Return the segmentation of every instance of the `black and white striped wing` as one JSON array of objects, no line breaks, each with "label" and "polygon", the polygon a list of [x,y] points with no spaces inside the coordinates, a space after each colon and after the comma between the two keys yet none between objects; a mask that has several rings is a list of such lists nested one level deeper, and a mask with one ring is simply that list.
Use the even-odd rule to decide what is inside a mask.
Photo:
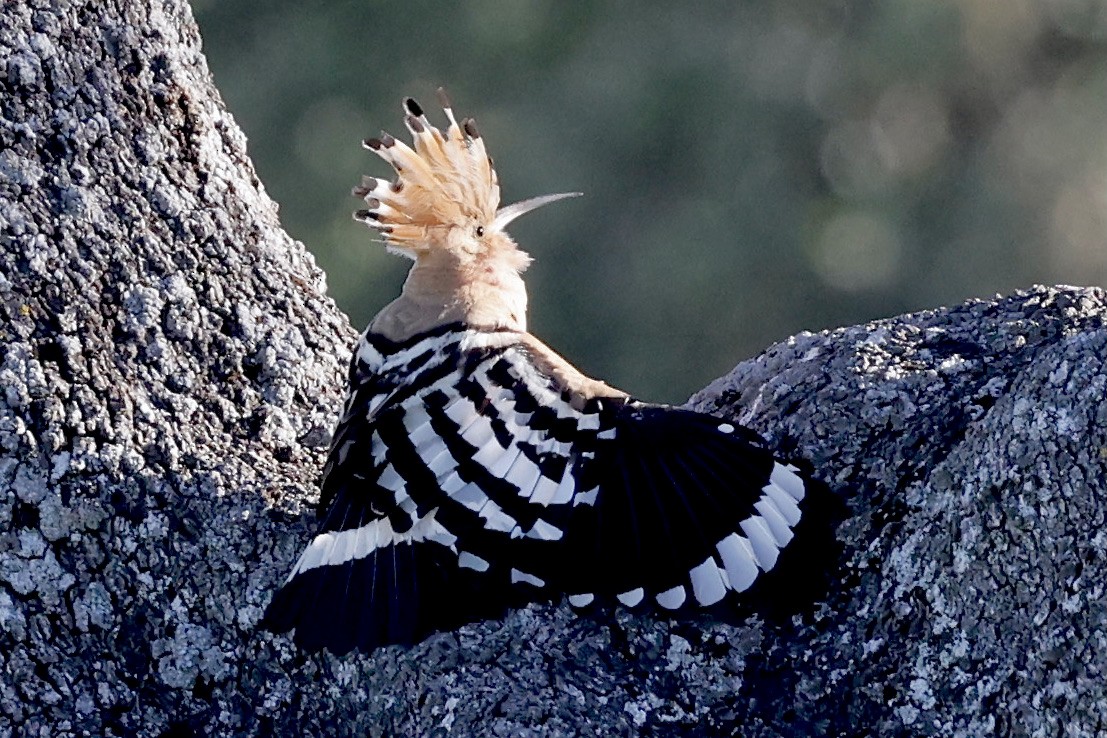
[{"label": "black and white striped wing", "polygon": [[628,606],[651,602],[668,609],[717,603],[730,591],[743,592],[776,563],[804,513],[805,481],[792,467],[778,463],[754,433],[717,418],[674,408],[641,404],[622,397],[580,397],[540,370],[524,343],[505,340],[505,334],[464,333],[436,344],[428,357],[411,350],[391,373],[354,375],[353,391],[335,438],[324,484],[324,528],[308,547],[267,613],[268,626],[279,631],[296,628],[296,641],[306,648],[326,647],[338,652],[418,639],[430,632],[501,612],[505,606],[543,595],[569,594],[572,605],[614,600]]}]

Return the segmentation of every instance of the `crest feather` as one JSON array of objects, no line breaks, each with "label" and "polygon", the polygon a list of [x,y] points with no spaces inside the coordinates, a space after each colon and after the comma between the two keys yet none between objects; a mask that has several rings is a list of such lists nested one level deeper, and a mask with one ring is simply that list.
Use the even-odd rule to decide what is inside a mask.
[{"label": "crest feather", "polygon": [[440,89],[438,94],[449,124],[444,132],[431,124],[418,103],[409,97],[403,101],[404,122],[413,139],[412,147],[386,134],[364,141],[364,146],[389,163],[395,171],[396,179],[391,182],[371,177],[363,177],[362,183],[353,190],[354,195],[364,199],[369,209],[356,212],[354,217],[381,233],[388,245],[404,252],[428,247],[432,229],[466,224],[473,221],[490,224],[494,221],[501,196],[496,173],[474,121],[467,118],[459,125],[444,91]]}]

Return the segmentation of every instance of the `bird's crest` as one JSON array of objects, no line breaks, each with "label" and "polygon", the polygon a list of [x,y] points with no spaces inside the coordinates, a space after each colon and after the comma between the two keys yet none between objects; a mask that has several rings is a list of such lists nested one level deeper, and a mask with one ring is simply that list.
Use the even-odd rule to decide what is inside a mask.
[{"label": "bird's crest", "polygon": [[404,121],[413,138],[414,148],[382,131],[381,137],[364,140],[363,145],[389,163],[397,174],[392,182],[372,177],[363,177],[362,183],[353,190],[354,195],[365,200],[368,209],[356,211],[355,217],[380,233],[391,250],[414,258],[437,241],[435,230],[470,226],[479,239],[486,231],[499,230],[520,215],[550,202],[581,193],[549,195],[519,202],[499,209],[500,191],[496,172],[473,118],[457,121],[444,90],[439,88],[438,95],[449,124],[444,132],[431,124],[420,105],[410,97],[403,101]]}]

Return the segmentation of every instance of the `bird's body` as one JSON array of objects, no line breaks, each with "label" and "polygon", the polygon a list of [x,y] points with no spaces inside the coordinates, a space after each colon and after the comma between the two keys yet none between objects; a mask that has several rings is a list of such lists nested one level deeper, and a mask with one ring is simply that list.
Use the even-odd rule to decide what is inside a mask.
[{"label": "bird's body", "polygon": [[387,136],[366,144],[393,165],[399,178],[393,183],[368,178],[356,191],[370,207],[357,215],[384,235],[388,247],[416,260],[401,296],[377,315],[359,341],[351,364],[350,389],[325,468],[321,499],[322,527],[269,607],[265,622],[276,631],[293,630],[300,646],[344,651],[417,641],[428,633],[501,612],[506,605],[563,594],[578,608],[602,601],[634,606],[647,602],[671,611],[689,605],[714,605],[731,592],[745,592],[777,562],[807,510],[810,483],[795,467],[777,460],[756,434],[730,421],[686,410],[643,403],[580,372],[526,330],[526,292],[520,274],[530,260],[502,230],[512,218],[557,196],[500,208],[495,172],[473,123],[453,121],[444,134],[429,124],[414,101],[407,100],[405,120],[415,139],[414,151]]}]

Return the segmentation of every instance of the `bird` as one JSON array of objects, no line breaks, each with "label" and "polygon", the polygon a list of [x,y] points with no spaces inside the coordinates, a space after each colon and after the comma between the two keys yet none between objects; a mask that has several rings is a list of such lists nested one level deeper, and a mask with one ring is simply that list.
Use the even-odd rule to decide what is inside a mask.
[{"label": "bird", "polygon": [[545,195],[501,207],[497,172],[473,118],[457,120],[445,91],[437,91],[448,125],[439,130],[412,97],[401,102],[411,146],[384,132],[362,143],[394,170],[394,178],[364,177],[353,193],[367,205],[353,216],[378,234],[387,250],[413,261],[400,295],[374,317],[352,351],[347,393],[322,474],[318,530],[265,610],[263,626],[277,633],[289,633],[303,651],[328,650],[336,654],[418,643],[432,633],[493,617],[534,600],[563,598],[579,613],[602,607],[651,608],[665,614],[710,607],[749,594],[796,546],[806,519],[819,513],[812,474],[775,455],[761,435],[733,420],[671,406],[647,403],[583,373],[527,330],[527,293],[522,274],[532,260],[505,231],[522,214],[581,193]]}]

